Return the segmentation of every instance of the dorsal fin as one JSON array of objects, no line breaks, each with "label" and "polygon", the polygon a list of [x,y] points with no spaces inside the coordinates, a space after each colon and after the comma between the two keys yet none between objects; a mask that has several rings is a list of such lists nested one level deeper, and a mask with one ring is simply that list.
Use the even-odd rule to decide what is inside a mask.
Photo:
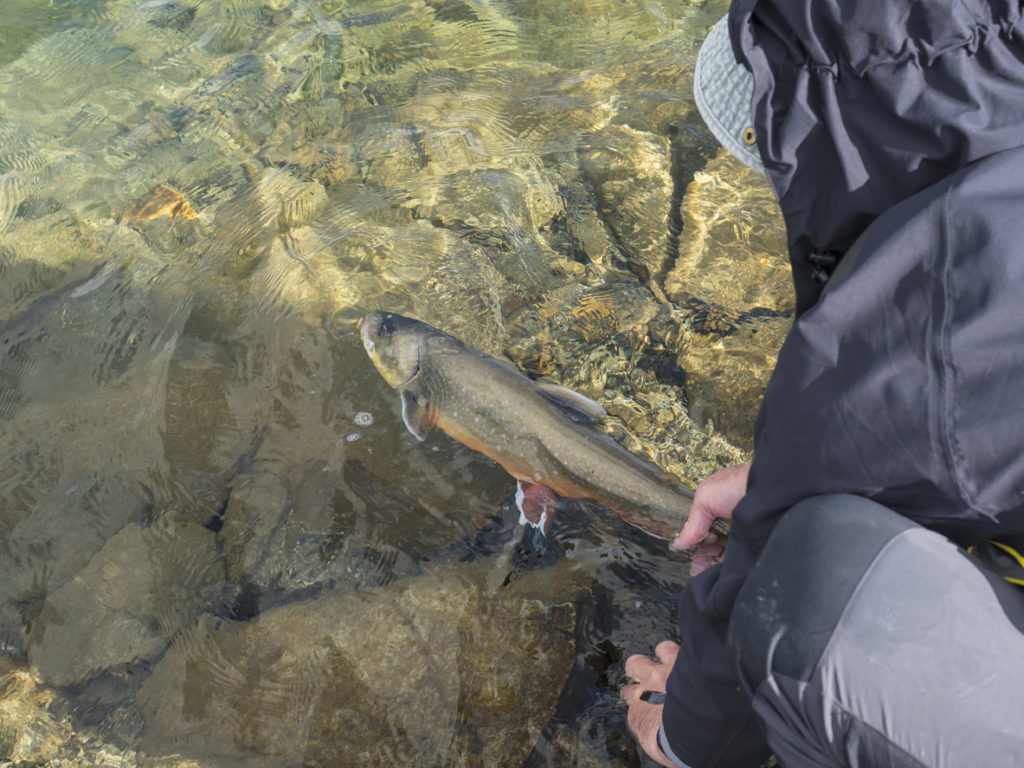
[{"label": "dorsal fin", "polygon": [[607,416],[607,412],[602,406],[590,399],[570,389],[547,382],[537,381],[538,393],[557,407],[569,418],[577,423],[593,424],[603,420]]}]

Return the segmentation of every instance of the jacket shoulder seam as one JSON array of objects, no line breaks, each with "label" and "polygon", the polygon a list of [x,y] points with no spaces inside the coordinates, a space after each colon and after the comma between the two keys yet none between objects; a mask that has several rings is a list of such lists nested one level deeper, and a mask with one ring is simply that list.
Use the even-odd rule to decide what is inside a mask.
[{"label": "jacket shoulder seam", "polygon": [[952,317],[955,299],[955,290],[952,277],[954,271],[952,261],[955,257],[950,226],[954,185],[950,185],[944,193],[942,202],[940,258],[941,262],[941,309],[940,326],[937,330],[937,363],[941,397],[939,416],[939,435],[948,471],[958,494],[970,507],[975,508],[975,499],[968,480],[965,465],[966,460],[956,435],[956,400],[955,371],[952,349]]}]

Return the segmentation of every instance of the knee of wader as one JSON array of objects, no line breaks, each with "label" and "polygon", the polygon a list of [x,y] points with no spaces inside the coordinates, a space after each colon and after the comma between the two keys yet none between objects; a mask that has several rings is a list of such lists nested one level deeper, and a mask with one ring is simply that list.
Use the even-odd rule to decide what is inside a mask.
[{"label": "knee of wader", "polygon": [[792,507],[778,522],[757,564],[738,595],[730,623],[729,638],[738,666],[741,680],[749,695],[771,674],[781,674],[800,680],[808,679],[840,618],[845,606],[867,568],[889,540],[916,524],[875,502],[862,497],[836,494],[809,498]]}]

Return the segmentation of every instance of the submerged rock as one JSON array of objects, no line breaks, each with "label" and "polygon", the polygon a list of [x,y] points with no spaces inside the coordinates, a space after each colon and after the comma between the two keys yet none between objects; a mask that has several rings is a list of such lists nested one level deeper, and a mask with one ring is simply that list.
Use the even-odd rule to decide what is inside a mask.
[{"label": "submerged rock", "polygon": [[683,306],[691,299],[720,306],[734,314],[758,308],[781,312],[793,310],[793,297],[784,226],[775,196],[763,175],[744,166],[722,149],[694,178],[686,191],[682,205],[682,231],[679,256],[665,280],[666,295]]},{"label": "submerged rock", "polygon": [[440,765],[509,768],[522,765],[551,716],[573,660],[575,611],[571,604],[550,605],[535,596],[523,579],[504,589],[492,560],[371,590],[327,594],[317,599],[281,607],[242,623],[206,617],[170,649],[138,693],[138,704],[147,719],[140,748],[151,757],[177,753],[212,766],[275,766],[298,763],[309,766],[409,766]]},{"label": "submerged rock", "polygon": [[218,592],[223,580],[223,566],[219,566],[213,533],[195,524],[152,526],[144,529],[133,522],[116,534],[77,576],[48,597],[29,634],[28,658],[44,681],[60,686],[83,681],[102,671],[111,670],[130,663],[155,659],[170,641]]},{"label": "submerged rock", "polygon": [[13,766],[42,766],[86,768],[140,768],[202,768],[193,761],[172,757],[142,761],[134,749],[125,747],[123,738],[108,736],[91,727],[77,727],[70,713],[79,709],[78,703],[64,692],[46,685],[29,669],[24,668],[10,658],[0,660],[0,764],[6,768]]},{"label": "submerged rock", "polygon": [[689,373],[687,388],[691,416],[699,425],[712,426],[743,447],[751,447],[753,426],[763,393],[782,342],[791,324],[793,296],[783,225],[775,198],[765,178],[722,151],[694,176],[682,204],[682,232],[679,257],[665,280],[665,292],[679,307],[686,328],[676,339],[677,365]]},{"label": "submerged rock", "polygon": [[[364,516],[355,514],[343,491],[347,478],[324,462],[314,460],[283,473],[260,472],[239,477],[234,483],[219,536],[224,552],[230,583],[244,585],[240,600],[254,603],[251,607],[239,606],[239,611],[263,610],[267,605],[332,588],[376,587],[416,573],[419,568],[407,552],[386,542],[383,535],[369,526]],[[374,519],[383,529],[387,510],[378,510]],[[411,518],[415,511],[416,499],[406,498]],[[358,462],[351,461],[345,464],[346,473],[352,474],[351,465]]]},{"label": "submerged rock", "polygon": [[18,508],[14,503],[6,507],[10,522],[0,560],[0,639],[5,650],[24,650],[25,626],[31,623],[39,613],[44,599],[74,577],[103,547],[108,539],[130,521],[144,515],[147,501],[144,491],[133,478],[115,474],[100,478],[82,472],[69,478],[67,484],[39,495],[32,510],[21,519],[17,519]]},{"label": "submerged rock", "polygon": [[579,153],[580,166],[584,175],[596,191],[599,211],[629,268],[643,280],[660,277],[669,264],[669,222],[672,205],[673,184],[671,174],[671,156],[668,139],[648,133],[637,131],[627,126],[609,126],[591,136],[590,145]]},{"label": "submerged rock", "polygon": [[38,680],[27,670],[14,667],[5,660],[0,678],[0,760],[6,760],[15,765],[31,765],[44,764],[55,758],[69,735],[70,729],[65,723],[61,723],[49,710],[54,697],[54,692],[38,684]]},{"label": "submerged rock", "polygon": [[691,372],[687,384],[690,416],[695,423],[711,428],[741,447],[752,447],[754,426],[763,394],[772,372],[777,352],[792,324],[792,318],[786,315],[744,319],[729,328],[726,334],[686,333],[681,341],[675,361],[679,368]]}]

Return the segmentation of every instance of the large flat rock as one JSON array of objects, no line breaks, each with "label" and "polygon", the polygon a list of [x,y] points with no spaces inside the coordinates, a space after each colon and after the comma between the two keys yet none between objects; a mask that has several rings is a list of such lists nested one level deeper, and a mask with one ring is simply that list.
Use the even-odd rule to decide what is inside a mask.
[{"label": "large flat rock", "polygon": [[281,607],[242,623],[207,617],[172,647],[139,692],[138,703],[147,720],[140,747],[152,758],[176,754],[199,760],[202,765],[261,766],[481,766],[501,768],[523,765],[552,714],[574,658],[575,608],[570,604],[552,605],[527,593],[526,578],[505,588],[485,564],[430,574],[375,589],[329,593],[317,599]]}]

